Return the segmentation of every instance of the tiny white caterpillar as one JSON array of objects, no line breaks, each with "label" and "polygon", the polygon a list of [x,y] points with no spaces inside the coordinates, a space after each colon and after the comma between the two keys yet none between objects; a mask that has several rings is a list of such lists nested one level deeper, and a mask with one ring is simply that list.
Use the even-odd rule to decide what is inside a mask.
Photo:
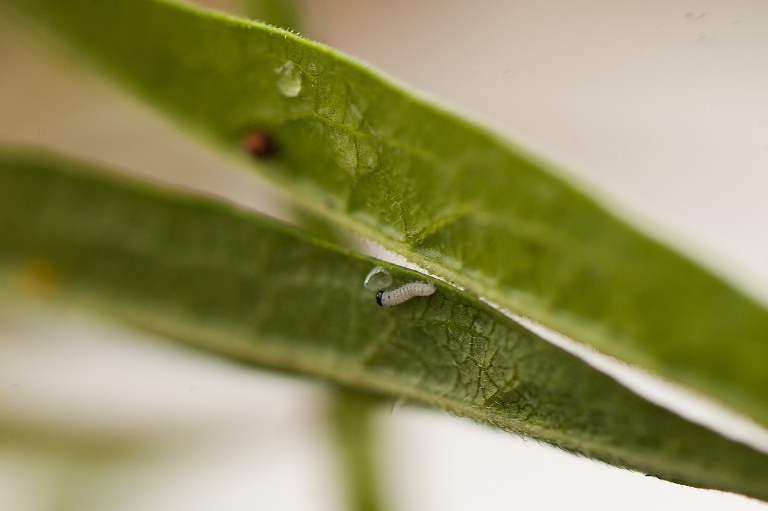
[{"label": "tiny white caterpillar", "polygon": [[378,291],[376,295],[376,300],[378,305],[386,307],[391,307],[404,302],[416,296],[428,296],[433,294],[436,290],[436,286],[432,283],[420,281],[414,281],[403,285],[394,289],[383,291]]}]

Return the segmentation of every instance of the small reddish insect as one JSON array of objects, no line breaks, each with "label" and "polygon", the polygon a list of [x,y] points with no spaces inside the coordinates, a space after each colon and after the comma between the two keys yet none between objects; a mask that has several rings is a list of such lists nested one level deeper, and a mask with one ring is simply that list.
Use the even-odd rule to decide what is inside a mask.
[{"label": "small reddish insect", "polygon": [[397,305],[417,296],[429,296],[436,292],[436,286],[432,283],[420,281],[414,281],[403,285],[395,289],[383,291],[378,291],[376,295],[376,300],[378,305],[386,307],[391,307]]},{"label": "small reddish insect", "polygon": [[253,156],[260,159],[271,157],[276,153],[276,147],[273,138],[268,132],[261,130],[254,130],[245,133],[242,139],[242,147]]}]

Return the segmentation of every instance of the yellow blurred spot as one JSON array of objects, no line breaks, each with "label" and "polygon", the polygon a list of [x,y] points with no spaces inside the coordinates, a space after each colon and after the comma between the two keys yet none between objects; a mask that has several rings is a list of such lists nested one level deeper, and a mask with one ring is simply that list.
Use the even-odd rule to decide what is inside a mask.
[{"label": "yellow blurred spot", "polygon": [[19,293],[28,298],[44,300],[53,298],[60,287],[61,281],[61,276],[59,271],[55,264],[51,261],[43,258],[36,258],[25,261],[21,266],[15,284]]}]

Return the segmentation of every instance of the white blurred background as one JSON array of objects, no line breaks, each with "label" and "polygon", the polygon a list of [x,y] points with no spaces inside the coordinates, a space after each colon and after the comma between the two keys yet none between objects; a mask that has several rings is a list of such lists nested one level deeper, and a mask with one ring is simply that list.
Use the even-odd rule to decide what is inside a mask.
[{"label": "white blurred background", "polygon": [[[488,123],[552,161],[687,252],[719,269],[765,300],[768,294],[768,4],[762,1],[614,1],[548,2],[501,0],[474,2],[423,0],[305,0],[306,35],[353,55],[446,105]],[[61,509],[138,510],[335,510],[345,505],[323,412],[330,399],[323,384],[251,370],[171,346],[71,310],[45,313],[3,303],[0,324],[0,511],[29,511]],[[758,510],[768,506],[742,497],[688,488],[609,467],[442,414],[405,405],[382,409],[378,421],[385,488],[392,509],[639,509]],[[279,212],[281,207],[260,180],[237,169],[95,75],[51,54],[11,21],[0,19],[0,144],[34,144],[179,185],[215,193],[253,208]]]}]

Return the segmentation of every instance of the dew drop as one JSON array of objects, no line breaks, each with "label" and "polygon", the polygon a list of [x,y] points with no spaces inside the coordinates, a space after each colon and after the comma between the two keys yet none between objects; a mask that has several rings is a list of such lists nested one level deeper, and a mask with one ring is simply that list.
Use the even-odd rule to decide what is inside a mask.
[{"label": "dew drop", "polygon": [[364,280],[363,287],[372,291],[380,291],[390,286],[393,280],[392,273],[388,270],[379,266],[376,266],[368,273]]},{"label": "dew drop", "polygon": [[274,70],[278,76],[276,84],[279,91],[284,97],[296,97],[301,92],[302,86],[302,75],[295,65],[292,61],[288,61],[283,64]]}]

